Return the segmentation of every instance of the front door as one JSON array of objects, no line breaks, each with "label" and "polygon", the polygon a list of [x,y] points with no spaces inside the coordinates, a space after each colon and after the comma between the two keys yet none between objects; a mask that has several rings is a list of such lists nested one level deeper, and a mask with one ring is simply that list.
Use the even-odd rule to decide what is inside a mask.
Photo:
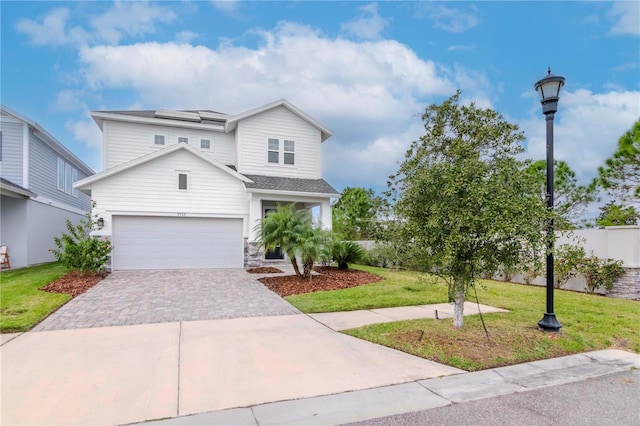
[{"label": "front door", "polygon": [[[281,246],[277,246],[275,249],[271,250],[267,250],[265,253],[265,260],[282,260],[284,259],[284,255],[281,250]],[[271,212],[277,210],[272,208],[268,208],[266,209],[265,210],[265,217]]]}]

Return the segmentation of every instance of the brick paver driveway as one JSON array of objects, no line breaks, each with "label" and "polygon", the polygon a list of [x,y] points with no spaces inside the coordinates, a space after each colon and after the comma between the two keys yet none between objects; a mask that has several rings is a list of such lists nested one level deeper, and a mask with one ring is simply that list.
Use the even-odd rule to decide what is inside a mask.
[{"label": "brick paver driveway", "polygon": [[116,271],[92,289],[69,302],[33,329],[37,331],[166,322],[299,314],[298,310],[258,282],[255,275],[248,274],[243,269],[210,269],[206,270],[178,270]]}]

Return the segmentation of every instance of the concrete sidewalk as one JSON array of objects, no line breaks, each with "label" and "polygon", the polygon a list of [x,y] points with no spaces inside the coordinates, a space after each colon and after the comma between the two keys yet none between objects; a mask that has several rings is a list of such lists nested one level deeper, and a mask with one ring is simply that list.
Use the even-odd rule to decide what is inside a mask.
[{"label": "concrete sidewalk", "polygon": [[[313,318],[334,330],[338,331],[365,326],[366,325],[398,321],[429,318],[434,319],[453,318],[454,306],[449,303],[443,303],[439,304],[410,306],[364,310],[310,314],[308,315]],[[474,315],[480,312],[486,313],[509,312],[506,310],[502,309],[480,304],[480,311],[478,308],[478,304],[470,302],[464,302],[464,315]]]},{"label": "concrete sidewalk", "polygon": [[[574,383],[640,368],[640,355],[618,350],[604,350],[471,373],[467,373],[345,393],[279,402],[144,423],[146,425],[240,425],[244,426],[273,425],[332,425],[349,423],[426,410],[524,392],[538,390],[564,384]],[[450,424],[473,424],[469,417],[451,419]],[[560,405],[565,409],[570,401],[559,400]],[[392,420],[381,424],[396,424],[399,419]],[[639,383],[632,383],[633,389],[637,392]]]}]

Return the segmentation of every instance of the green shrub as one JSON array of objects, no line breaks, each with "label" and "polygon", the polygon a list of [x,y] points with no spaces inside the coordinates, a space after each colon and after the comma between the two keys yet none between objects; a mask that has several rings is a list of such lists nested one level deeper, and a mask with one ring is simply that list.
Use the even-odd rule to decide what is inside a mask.
[{"label": "green shrub", "polygon": [[566,284],[570,278],[574,277],[578,273],[580,266],[585,261],[585,251],[581,246],[568,244],[562,244],[556,248],[554,255],[554,288],[560,288]]},{"label": "green shrub", "polygon": [[613,287],[614,280],[624,274],[624,270],[622,267],[622,262],[611,259],[600,259],[594,256],[585,258],[579,266],[579,271],[582,273],[586,280],[587,287],[589,292],[592,293],[601,286],[604,286],[607,290],[611,290]]},{"label": "green shrub", "polygon": [[95,273],[101,270],[108,259],[112,249],[109,241],[104,241],[97,237],[89,234],[95,228],[96,222],[89,212],[85,218],[77,225],[73,225],[68,219],[66,225],[68,233],[64,233],[59,237],[54,237],[54,242],[57,248],[51,250],[56,259],[69,269],[80,272],[83,274]]},{"label": "green shrub", "polygon": [[332,248],[332,258],[338,265],[338,269],[348,269],[348,264],[360,262],[365,257],[366,251],[358,244],[352,241],[334,241]]}]

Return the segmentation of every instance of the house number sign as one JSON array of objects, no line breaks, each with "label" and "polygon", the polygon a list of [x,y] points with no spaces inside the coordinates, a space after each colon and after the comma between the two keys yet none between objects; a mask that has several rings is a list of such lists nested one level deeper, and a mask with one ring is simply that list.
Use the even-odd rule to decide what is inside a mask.
[{"label": "house number sign", "polygon": [[177,212],[177,216],[180,217],[186,217],[186,213],[182,212]]}]

